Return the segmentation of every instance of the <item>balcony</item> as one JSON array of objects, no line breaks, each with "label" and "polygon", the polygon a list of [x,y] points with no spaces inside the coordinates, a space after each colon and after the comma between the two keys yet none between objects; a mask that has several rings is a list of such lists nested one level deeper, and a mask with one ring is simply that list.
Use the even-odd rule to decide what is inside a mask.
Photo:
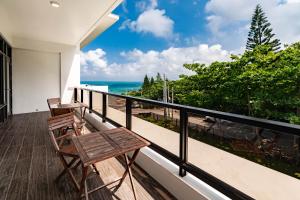
[{"label": "balcony", "polygon": [[[171,104],[117,95],[86,89],[74,89],[74,99],[87,103],[90,108],[86,118],[90,122],[84,129],[85,134],[97,130],[105,130],[122,124],[138,133],[152,142],[151,148],[162,156],[179,166],[178,171],[170,173],[178,174],[183,178],[185,185],[190,185],[189,178],[192,174],[233,199],[280,199],[284,197],[290,199],[296,199],[298,194],[299,181],[296,179],[211,146],[188,137],[188,149],[181,151],[178,147],[187,145],[187,141],[180,137],[185,134],[184,128],[177,133],[148,122],[132,115],[136,106],[132,106],[134,101],[141,101],[161,106],[179,109],[183,112],[203,112],[207,115],[212,115],[240,122],[283,131],[289,134],[296,134],[300,127],[281,123],[254,119],[240,116],[188,107]],[[75,199],[77,194],[66,176],[60,184],[54,183],[54,179],[63,168],[54,152],[49,140],[46,121],[49,116],[49,112],[39,112],[35,113],[13,115],[11,119],[0,125],[0,154],[1,198],[6,199]],[[167,179],[165,175],[152,166],[148,166],[150,162],[144,163],[145,159],[143,157],[147,156],[151,159],[156,159],[142,150],[143,163],[139,157],[133,171],[138,199],[175,199],[172,188],[167,183],[173,178]],[[89,181],[89,186],[94,186],[106,183],[120,175],[124,167],[122,158],[107,160],[96,165],[102,177],[92,176]],[[131,199],[129,180],[126,180],[125,184],[114,194],[107,188],[92,195],[90,199]],[[126,109],[122,111],[122,106],[112,107],[114,101],[108,97],[122,98]],[[184,194],[189,191],[185,188],[175,189]],[[197,191],[205,197],[204,186]],[[188,116],[180,114],[179,120]],[[214,194],[222,200],[225,196]],[[195,184],[189,186],[197,190]],[[181,126],[186,126],[180,122]]]},{"label": "balcony", "polygon": [[[299,192],[300,185],[299,148],[300,126],[203,109],[113,94],[97,90],[80,87],[80,49],[116,22],[119,17],[111,13],[123,0],[116,0],[71,1],[64,1],[59,9],[51,7],[49,1],[31,0],[24,1],[16,0],[0,1],[0,199],[74,199],[77,195],[66,177],[60,185],[52,182],[62,168],[49,143],[46,121],[49,114],[46,99],[52,97],[60,97],[63,102],[80,101],[90,105],[85,119],[90,123],[85,128],[87,133],[92,131],[123,126],[133,131],[151,142],[151,146],[141,150],[134,167],[134,178],[138,199],[254,199],[300,199]],[[122,158],[100,162],[97,166],[103,176],[90,179],[90,185],[108,182],[118,176],[124,168]],[[127,179],[118,192],[112,194],[108,188],[94,194],[91,199],[132,199],[129,183]],[[164,114],[168,112],[166,120]],[[90,12],[81,12],[86,9]]]},{"label": "balcony", "polygon": [[[59,184],[54,183],[54,180],[63,168],[61,163],[55,153],[48,134],[47,119],[51,114],[48,112],[39,112],[37,113],[21,114],[13,116],[11,120],[5,123],[0,125],[0,196],[2,200],[23,199],[74,199],[78,198],[78,194],[71,183],[68,176],[65,176]],[[138,198],[147,200],[154,199],[175,199],[175,197],[170,193],[141,168],[135,165],[133,171],[134,181]],[[88,185],[91,187],[97,186],[115,179],[121,174],[124,169],[123,157],[115,159],[110,159],[96,165],[103,179],[98,176],[90,176]],[[90,195],[90,199],[132,199],[133,197],[129,180],[127,177],[120,189],[114,194],[108,189],[103,189]],[[83,131],[88,134],[91,131],[95,131],[95,128],[88,124]]]}]

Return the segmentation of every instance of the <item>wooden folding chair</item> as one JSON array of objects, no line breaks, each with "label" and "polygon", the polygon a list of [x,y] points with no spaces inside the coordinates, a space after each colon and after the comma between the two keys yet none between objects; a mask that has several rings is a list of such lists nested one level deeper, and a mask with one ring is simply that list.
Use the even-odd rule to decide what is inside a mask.
[{"label": "wooden folding chair", "polygon": [[[62,141],[66,138],[71,136],[70,135],[65,133],[61,134],[57,137],[55,135],[54,131],[60,132],[63,130],[67,129],[72,126],[74,126],[74,116],[73,112],[68,114],[62,115],[56,117],[52,117],[48,119],[48,125],[50,138],[56,153],[60,159],[64,167],[64,169],[59,175],[56,179],[55,181],[58,182],[61,177],[66,173],[69,175],[76,189],[79,190],[79,185],[76,180],[72,170],[71,170],[75,162],[79,162],[79,159],[78,154],[75,147],[71,143],[67,145],[62,145],[57,142],[61,142]],[[67,158],[71,158],[70,162],[67,161]],[[77,165],[76,163],[75,166]]]},{"label": "wooden folding chair", "polygon": [[[81,163],[78,153],[75,147],[72,142],[64,146],[62,141],[63,141],[69,137],[71,137],[79,134],[76,130],[76,126],[74,118],[74,113],[70,113],[62,115],[48,118],[48,126],[51,142],[53,144],[54,148],[64,167],[64,169],[58,176],[55,181],[58,182],[61,177],[65,174],[67,173],[70,177],[76,189],[79,191],[80,187],[73,174],[72,169],[76,169]],[[61,132],[61,130],[69,129],[69,127],[74,127],[74,131],[68,132],[60,135],[56,137],[54,132]],[[99,173],[95,166],[93,164],[93,168],[98,175]],[[67,158],[71,158],[70,162],[67,161]],[[70,130],[65,130],[68,131]]]}]

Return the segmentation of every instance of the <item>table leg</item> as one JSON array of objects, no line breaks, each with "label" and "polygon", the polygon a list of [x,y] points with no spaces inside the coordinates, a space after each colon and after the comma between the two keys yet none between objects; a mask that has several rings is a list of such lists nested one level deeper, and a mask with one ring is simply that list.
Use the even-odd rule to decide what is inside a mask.
[{"label": "table leg", "polygon": [[137,149],[133,154],[132,158],[129,161],[127,156],[128,155],[124,154],[125,158],[126,169],[121,179],[120,180],[119,184],[115,187],[114,191],[115,191],[120,187],[127,175],[128,173],[129,175],[129,176],[133,192],[134,196],[135,200],[136,199],[136,195],[135,190],[133,183],[131,168],[131,167],[135,160],[139,152],[139,149]]},{"label": "table leg", "polygon": [[85,199],[88,200],[89,199],[88,194],[87,184],[87,180],[85,179],[84,183],[85,191]]},{"label": "table leg", "polygon": [[126,154],[124,154],[125,159],[126,163],[127,169],[128,172],[131,185],[134,197],[135,200],[138,199],[136,197],[136,193],[134,185],[133,180],[131,169],[131,166],[130,168],[128,158]]},{"label": "table leg", "polygon": [[92,164],[93,169],[94,169],[96,174],[99,175],[100,175],[100,174],[96,166],[94,165],[96,164]]},{"label": "table leg", "polygon": [[88,200],[88,196],[87,189],[86,181],[87,175],[88,167],[84,167],[83,163],[82,166],[82,178],[80,184],[79,199],[81,199],[82,194],[85,193],[85,196],[86,200]]}]

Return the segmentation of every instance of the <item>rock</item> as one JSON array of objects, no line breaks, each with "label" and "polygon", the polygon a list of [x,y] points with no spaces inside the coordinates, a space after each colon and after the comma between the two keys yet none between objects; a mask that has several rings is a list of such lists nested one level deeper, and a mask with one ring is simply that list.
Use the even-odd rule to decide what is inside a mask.
[{"label": "rock", "polygon": [[215,123],[216,121],[217,120],[213,117],[207,116],[205,116],[205,119],[203,121],[210,123]]}]

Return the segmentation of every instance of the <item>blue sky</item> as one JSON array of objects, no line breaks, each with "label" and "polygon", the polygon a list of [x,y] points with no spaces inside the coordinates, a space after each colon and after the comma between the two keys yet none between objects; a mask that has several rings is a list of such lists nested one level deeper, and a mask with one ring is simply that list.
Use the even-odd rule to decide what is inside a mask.
[{"label": "blue sky", "polygon": [[81,59],[81,80],[101,80],[140,81],[146,73],[151,76],[158,72],[166,74],[171,79],[177,79],[179,74],[187,74],[191,73],[182,67],[183,63],[199,62],[207,64],[217,60],[229,60],[230,53],[239,53],[243,52],[251,16],[254,8],[257,3],[261,3],[273,27],[277,37],[284,43],[292,43],[300,40],[300,29],[299,16],[300,4],[299,0],[290,0],[286,1],[272,0],[266,0],[262,1],[256,0],[190,0],[186,1],[180,0],[126,0],[112,12],[121,18],[111,27],[99,36],[82,50]]},{"label": "blue sky", "polygon": [[[172,39],[168,40],[153,36],[151,33],[140,33],[134,32],[129,29],[119,30],[120,27],[125,20],[131,19],[135,19],[140,15],[141,11],[136,4],[136,1],[128,0],[118,7],[113,13],[119,15],[120,19],[110,28],[98,37],[92,42],[81,50],[85,52],[92,49],[101,48],[107,52],[107,58],[113,61],[117,61],[122,62],[122,59],[119,54],[123,51],[129,51],[135,48],[145,51],[152,50],[157,50],[159,51],[171,46],[187,46],[187,43],[181,40],[176,42]],[[166,15],[176,22],[174,25],[174,32],[178,34],[181,38],[185,37],[186,38],[196,36],[200,38],[204,41],[207,41],[208,31],[205,25],[205,13],[203,13],[205,1],[195,0],[194,3],[187,3],[184,1],[177,1],[163,0],[158,2],[158,8],[164,9],[166,11]]]}]

